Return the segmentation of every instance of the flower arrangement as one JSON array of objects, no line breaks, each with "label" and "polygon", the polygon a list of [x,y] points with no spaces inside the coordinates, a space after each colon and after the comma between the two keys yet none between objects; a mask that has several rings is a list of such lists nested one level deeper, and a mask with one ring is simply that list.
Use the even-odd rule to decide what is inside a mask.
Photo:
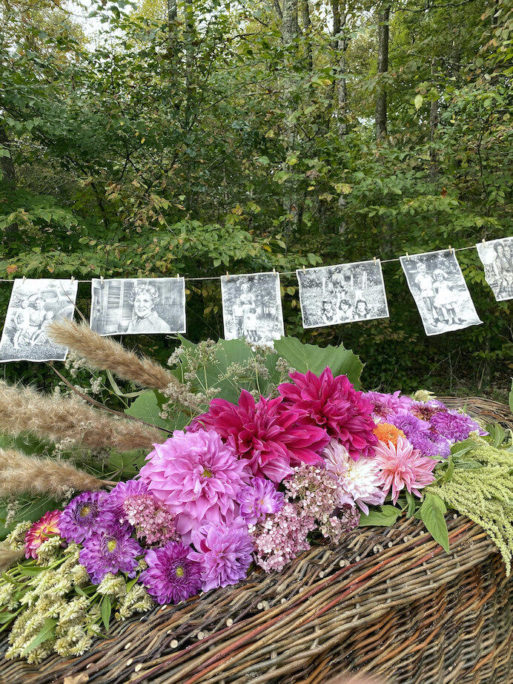
[{"label": "flower arrangement", "polygon": [[[400,515],[417,515],[444,548],[448,548],[444,501],[457,509],[465,507],[465,498],[452,473],[471,447],[484,453],[487,483],[493,479],[488,471],[494,463],[484,429],[470,417],[422,394],[414,397],[359,391],[348,376],[327,366],[318,372],[290,372],[288,380],[277,384],[266,397],[243,389],[235,401],[213,397],[205,409],[148,450],[144,463],[130,479],[117,483],[95,480],[95,488],[74,496],[61,510],[47,511],[38,521],[19,523],[4,542],[16,565],[6,569],[0,580],[0,631],[10,628],[7,658],[23,658],[38,663],[53,651],[65,657],[85,653],[94,638],[104,634],[112,619],[123,620],[156,604],[178,603],[198,594],[241,583],[253,566],[266,573],[279,571],[314,543],[337,544],[358,525],[393,524]],[[494,538],[508,563],[513,547],[513,529],[505,541],[497,531]],[[495,527],[498,531],[502,519],[498,504],[494,504]],[[480,523],[486,526],[486,512],[493,504],[483,502]],[[500,493],[503,502],[509,501],[506,481]],[[498,467],[506,470],[506,460],[496,457]]]}]

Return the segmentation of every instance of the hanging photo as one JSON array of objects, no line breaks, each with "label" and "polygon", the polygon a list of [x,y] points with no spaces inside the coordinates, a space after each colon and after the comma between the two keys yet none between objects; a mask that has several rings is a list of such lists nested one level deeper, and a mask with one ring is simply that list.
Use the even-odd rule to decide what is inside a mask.
[{"label": "hanging photo", "polygon": [[364,262],[306,269],[296,271],[299,284],[299,292],[304,328],[309,328],[388,317],[389,314],[380,260],[373,260]]},{"label": "hanging photo", "polygon": [[181,333],[186,331],[185,314],[185,287],[184,278],[161,278],[157,279],[112,279],[106,280],[92,279],[91,329],[101,335],[136,334],[158,334]]},{"label": "hanging photo", "polygon": [[256,345],[272,345],[273,341],[284,336],[284,329],[280,289],[280,282],[278,273],[261,273],[248,275],[226,276],[221,277],[221,282],[224,328],[225,339],[245,339],[250,343]]},{"label": "hanging photo", "polygon": [[18,360],[42,362],[53,360],[64,361],[67,354],[67,348],[52,342],[46,334],[46,328],[49,323],[62,319],[69,319],[73,317],[77,292],[77,282],[69,280],[39,279],[15,279],[0,343],[0,361],[13,361]]},{"label": "hanging photo", "polygon": [[416,302],[427,335],[435,335],[464,328],[482,323],[477,314],[457,259],[454,250],[448,249],[435,252],[400,257],[401,264],[407,280],[409,288]]},{"label": "hanging photo", "polygon": [[497,301],[501,301],[513,299],[513,237],[505,238],[479,243],[476,246],[479,256],[483,264],[485,272],[485,278],[492,290]]}]

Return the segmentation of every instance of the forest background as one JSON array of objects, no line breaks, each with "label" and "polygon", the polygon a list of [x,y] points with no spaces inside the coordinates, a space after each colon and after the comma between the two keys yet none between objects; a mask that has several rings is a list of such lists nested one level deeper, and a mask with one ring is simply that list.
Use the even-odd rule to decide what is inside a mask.
[{"label": "forest background", "polygon": [[[205,276],[342,263],[461,246],[513,234],[513,90],[513,5],[511,0],[399,0],[378,2],[354,0],[146,0],[134,2],[95,0],[84,5],[56,0],[0,0],[0,277]],[[457,254],[483,325],[428,339],[398,263],[383,264],[391,318],[303,331],[295,274],[281,277],[286,333],[320,345],[344,343],[365,361],[364,386],[386,390],[426,388],[441,392],[503,395],[509,388],[513,365],[512,303],[495,301],[475,251]],[[188,281],[188,338],[194,341],[223,336],[219,281]],[[55,385],[55,374],[45,365],[17,363],[1,366],[4,379],[30,381],[45,389]],[[177,343],[172,337],[129,337],[123,341],[165,361]],[[11,289],[9,283],[0,283],[0,320],[4,321]],[[87,316],[91,285],[80,284],[78,306]]]}]

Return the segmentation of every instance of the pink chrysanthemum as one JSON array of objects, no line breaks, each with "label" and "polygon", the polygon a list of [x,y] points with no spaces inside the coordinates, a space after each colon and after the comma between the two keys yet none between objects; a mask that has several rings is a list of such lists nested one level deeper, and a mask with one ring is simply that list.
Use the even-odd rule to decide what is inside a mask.
[{"label": "pink chrysanthemum", "polygon": [[372,403],[374,416],[379,420],[385,419],[392,414],[408,411],[413,403],[413,401],[409,396],[401,395],[401,391],[397,391],[392,394],[388,394],[376,392],[367,392],[363,394],[364,398]]},{"label": "pink chrysanthemum", "polygon": [[208,524],[192,533],[192,541],[197,551],[190,551],[189,558],[202,564],[202,590],[204,591],[235,584],[244,579],[252,560],[253,545],[246,524],[240,517],[228,524]]},{"label": "pink chrysanthemum", "polygon": [[183,601],[199,592],[202,583],[201,579],[202,565],[190,558],[191,549],[183,544],[171,541],[167,543],[164,547],[148,551],[145,557],[148,568],[140,575],[140,580],[147,589],[149,594],[160,604],[175,603]]},{"label": "pink chrysanthemum", "polygon": [[140,471],[140,477],[148,484],[148,489],[175,517],[176,529],[188,543],[191,531],[208,522],[220,523],[231,520],[237,512],[236,498],[240,488],[248,482],[250,475],[246,462],[238,459],[232,447],[223,443],[217,432],[201,430],[197,432],[189,432],[175,431],[172,437],[162,444],[155,444],[155,450],[148,455],[147,462]]},{"label": "pink chrysanthemum", "polygon": [[399,437],[396,446],[391,443],[386,444],[381,442],[376,448],[374,460],[381,470],[383,489],[386,495],[392,490],[392,502],[396,503],[400,493],[405,488],[410,492],[421,498],[420,490],[433,482],[434,478],[433,470],[438,463],[434,460],[424,456],[405,438]]},{"label": "pink chrysanthemum", "polygon": [[51,536],[59,534],[59,521],[61,514],[60,510],[49,511],[43,515],[41,519],[34,523],[27,532],[25,538],[25,558],[30,558],[37,559],[37,551],[43,542],[49,539]]},{"label": "pink chrysanthemum", "polygon": [[306,411],[312,424],[322,427],[327,433],[345,446],[355,461],[361,456],[371,456],[377,440],[373,432],[375,426],[372,416],[372,404],[364,398],[361,392],[357,392],[345,374],[334,378],[330,368],[326,368],[319,377],[310,371],[305,374],[294,372],[290,376],[294,383],[286,383],[279,386],[278,390],[289,405]]},{"label": "pink chrysanthemum", "polygon": [[195,420],[206,427],[213,429],[225,440],[234,447],[240,457],[249,461],[253,474],[279,482],[292,473],[292,467],[303,462],[313,464],[323,461],[319,453],[328,441],[325,431],[312,425],[304,411],[298,408],[286,406],[282,398],[268,399],[261,397],[257,404],[249,392],[243,390],[240,396],[238,406],[222,399],[214,399],[211,403],[209,412],[200,416]]},{"label": "pink chrysanthemum", "polygon": [[382,477],[379,464],[375,458],[364,458],[354,461],[342,444],[333,439],[323,453],[326,460],[326,471],[337,481],[337,491],[339,499],[339,505],[349,504],[358,506],[364,514],[368,514],[369,510],[368,505],[381,505],[384,501],[385,495],[382,489]]}]

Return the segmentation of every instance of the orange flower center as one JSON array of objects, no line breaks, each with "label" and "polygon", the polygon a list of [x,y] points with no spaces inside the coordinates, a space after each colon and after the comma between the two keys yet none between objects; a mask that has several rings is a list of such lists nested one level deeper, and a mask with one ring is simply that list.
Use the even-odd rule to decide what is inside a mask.
[{"label": "orange flower center", "polygon": [[405,437],[404,432],[393,425],[386,423],[380,423],[375,426],[373,431],[379,441],[385,442],[391,442],[395,446],[397,446],[397,442],[399,437]]}]

